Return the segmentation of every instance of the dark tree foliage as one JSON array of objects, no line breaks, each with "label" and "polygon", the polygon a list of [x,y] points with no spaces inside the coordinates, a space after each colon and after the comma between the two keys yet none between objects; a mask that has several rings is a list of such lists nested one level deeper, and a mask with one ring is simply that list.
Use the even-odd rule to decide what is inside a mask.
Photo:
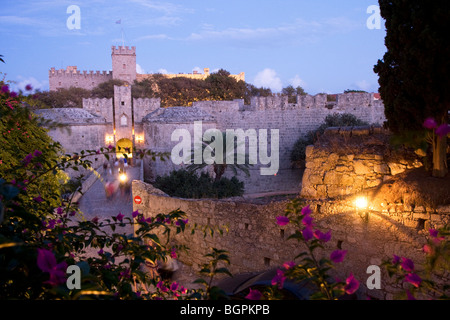
[{"label": "dark tree foliage", "polygon": [[234,78],[230,77],[230,73],[224,69],[220,69],[218,72],[210,74],[205,80],[205,81],[210,87],[211,100],[223,100],[244,99],[246,91],[246,86],[244,81],[237,81]]},{"label": "dark tree foliage", "polygon": [[[393,1],[379,0],[382,17],[386,20],[387,35],[385,41],[387,51],[383,59],[379,61],[373,70],[379,75],[380,93],[385,105],[385,112],[387,119],[387,126],[394,132],[399,134],[405,131],[415,130],[419,131],[423,129],[422,125],[425,119],[433,116],[440,124],[447,123],[450,103],[450,58],[450,43],[448,39],[448,30],[450,30],[450,2],[446,0],[425,1],[421,0],[399,0]],[[440,148],[441,158],[446,156],[441,154],[445,148],[436,146],[435,151]],[[446,144],[445,140],[436,143]]]},{"label": "dark tree foliage", "polygon": [[82,108],[82,99],[91,97],[91,92],[85,89],[73,87],[69,88],[62,88],[55,91],[43,91],[41,92],[37,91],[34,95],[35,100],[36,98],[37,106],[44,108]]},{"label": "dark tree foliage", "polygon": [[114,96],[114,86],[120,86],[124,85],[124,81],[118,79],[114,79],[102,83],[98,85],[98,86],[91,90],[91,97],[96,98],[113,98]]},{"label": "dark tree foliage", "polygon": [[297,101],[297,95],[305,95],[307,94],[302,87],[299,86],[295,88],[291,85],[288,86],[282,89],[282,95],[288,96],[288,102],[291,103],[296,103]]}]

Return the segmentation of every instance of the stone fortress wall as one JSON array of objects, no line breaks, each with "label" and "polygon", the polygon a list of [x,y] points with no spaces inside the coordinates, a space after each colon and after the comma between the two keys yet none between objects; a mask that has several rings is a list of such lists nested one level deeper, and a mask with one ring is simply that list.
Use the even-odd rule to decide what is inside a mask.
[{"label": "stone fortress wall", "polygon": [[[197,270],[208,260],[204,257],[212,248],[228,250],[231,264],[228,268],[234,275],[242,273],[257,272],[278,268],[284,263],[293,260],[295,256],[306,250],[304,246],[293,240],[288,240],[289,236],[295,233],[295,227],[290,225],[280,227],[276,222],[277,216],[283,216],[290,200],[270,201],[263,203],[253,202],[238,198],[221,200],[205,199],[195,200],[170,197],[151,185],[140,181],[133,181],[132,190],[134,196],[140,196],[143,201],[139,204],[133,203],[133,211],[138,210],[147,218],[179,209],[186,213],[189,223],[185,232],[174,237],[172,244],[184,245],[189,248],[188,253],[179,253],[179,260]],[[316,227],[325,232],[331,230],[332,239],[324,245],[325,250],[317,250],[321,257],[326,257],[338,247],[348,251],[345,260],[337,266],[336,271],[331,274],[335,277],[345,280],[351,272],[360,283],[359,295],[364,300],[368,294],[371,298],[392,300],[397,293],[404,292],[401,285],[394,282],[381,265],[383,260],[392,258],[394,254],[411,258],[418,265],[425,260],[421,249],[426,242],[428,232],[424,227],[418,228],[418,220],[428,215],[426,227],[441,227],[450,220],[450,207],[440,207],[437,212],[420,213],[408,211],[374,210],[369,212],[367,218],[355,206],[352,198],[345,200],[311,200],[304,203],[311,206]],[[366,286],[366,282],[370,275],[366,271],[372,265],[381,266],[381,290],[369,290]],[[213,237],[204,235],[199,229],[192,235],[189,229],[196,224],[202,227],[208,226],[216,231]],[[216,228],[226,230],[225,225],[229,231],[220,236]],[[443,283],[448,282],[448,272],[442,278]]]},{"label": "stone fortress wall", "polygon": [[[51,132],[54,137],[70,150],[81,144],[90,145],[92,141],[99,141],[97,147],[113,145],[123,138],[132,141],[137,148],[148,148],[161,152],[170,152],[176,144],[170,140],[174,129],[184,128],[193,133],[194,121],[203,121],[204,129],[215,128],[224,131],[228,129],[256,130],[259,134],[266,129],[268,134],[268,151],[272,145],[272,130],[279,130],[279,171],[274,176],[261,176],[260,165],[252,166],[250,178],[243,175],[239,176],[247,186],[246,192],[253,193],[264,191],[284,191],[299,188],[302,171],[291,167],[290,155],[296,141],[310,131],[315,129],[322,123],[326,116],[336,113],[350,113],[369,123],[382,124],[385,120],[383,103],[373,93],[350,93],[336,95],[335,101],[329,101],[326,94],[298,96],[296,103],[288,103],[288,98],[280,95],[252,98],[249,105],[245,105],[244,100],[226,101],[213,101],[195,102],[192,107],[160,108],[160,99],[131,99],[131,83],[140,77],[136,72],[136,47],[113,46],[111,50],[112,72],[80,72],[74,67],[56,71],[53,67],[49,73],[50,90],[74,86],[90,88],[110,79],[119,79],[129,83],[121,87],[115,87],[114,99],[83,99],[83,110],[100,120],[104,137],[99,138],[97,133],[91,137],[92,130],[86,128],[86,134],[82,134],[83,138],[76,141],[58,132]],[[177,167],[166,161],[153,163],[152,174],[146,164],[147,177],[166,174]],[[73,126],[74,117],[68,116],[60,120],[69,126]],[[83,125],[79,119],[90,121],[85,115],[78,118],[77,122],[82,131]],[[46,114],[50,119],[52,111],[57,118],[59,110],[54,109]]]},{"label": "stone fortress wall", "polygon": [[106,82],[112,79],[112,72],[106,71],[83,71],[77,70],[77,66],[69,66],[65,69],[61,69],[57,70],[54,68],[49,69],[49,88],[51,92],[60,88],[65,88],[76,87],[85,89],[90,90],[95,87],[104,82]]},{"label": "stone fortress wall", "polygon": [[[305,96],[297,96],[297,103],[288,103],[287,97],[280,96],[252,98],[250,105],[245,105],[243,100],[227,101],[213,101],[195,102],[192,107],[160,109],[144,118],[143,123],[145,138],[148,147],[160,152],[170,152],[177,142],[171,142],[171,133],[178,128],[184,128],[190,131],[193,137],[194,121],[204,120],[202,125],[216,128],[222,131],[229,129],[254,129],[258,132],[263,129],[268,129],[269,151],[271,144],[271,129],[279,129],[279,159],[280,169],[275,176],[260,176],[260,165],[253,166],[250,170],[251,174],[250,179],[241,173],[238,177],[245,182],[246,192],[251,193],[274,191],[285,191],[298,189],[303,171],[293,168],[290,159],[291,152],[296,141],[321,125],[326,117],[335,113],[350,113],[371,124],[381,125],[385,120],[383,102],[375,99],[373,94],[367,93],[348,93],[337,96],[337,101],[331,103],[327,101],[327,95]],[[180,167],[172,166],[166,162],[158,162],[153,165],[154,174],[162,175]],[[293,175],[297,177],[297,181],[291,178]],[[250,147],[247,142],[247,153]]]},{"label": "stone fortress wall", "polygon": [[[53,129],[51,135],[69,150],[74,152],[86,145],[98,148],[112,144],[123,138],[133,141],[136,136],[142,137],[135,147],[148,148],[158,152],[170,152],[177,143],[170,140],[174,130],[183,128],[189,130],[192,136],[195,121],[202,121],[204,131],[213,127],[223,131],[230,129],[254,129],[258,133],[262,130],[267,130],[268,135],[269,151],[271,146],[271,130],[279,130],[279,171],[274,176],[261,176],[259,163],[250,168],[250,178],[240,173],[239,178],[245,181],[247,193],[254,193],[272,191],[286,191],[298,189],[301,181],[302,171],[291,166],[290,155],[296,140],[322,124],[326,116],[336,113],[350,113],[371,124],[382,124],[385,120],[383,103],[370,93],[350,93],[338,95],[336,101],[328,102],[326,94],[298,96],[296,103],[288,103],[287,96],[253,97],[249,105],[245,105],[243,100],[227,101],[213,101],[195,102],[192,107],[160,108],[160,99],[132,99],[130,94],[131,86],[115,87],[115,99],[83,99],[83,109],[71,109],[73,113],[67,113],[69,109],[52,109],[40,112],[50,119],[56,119],[73,128],[75,132],[83,132],[81,139]],[[182,167],[173,165],[170,161],[156,161],[152,166],[150,173],[149,163],[145,166],[147,180],[158,175],[168,174],[172,170]],[[127,125],[122,126],[120,119],[125,116]],[[93,122],[102,129],[91,130]],[[107,141],[106,135],[115,136],[113,140]],[[247,141],[246,152],[251,149]],[[113,118],[113,103],[115,112]],[[95,146],[91,145],[95,140]]]}]

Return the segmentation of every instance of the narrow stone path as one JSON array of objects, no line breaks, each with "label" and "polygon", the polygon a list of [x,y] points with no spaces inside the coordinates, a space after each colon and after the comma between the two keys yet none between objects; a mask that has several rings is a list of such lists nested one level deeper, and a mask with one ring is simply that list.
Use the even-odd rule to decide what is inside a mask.
[{"label": "narrow stone path", "polygon": [[[79,201],[79,209],[83,212],[85,220],[91,220],[96,217],[101,221],[116,216],[120,213],[127,217],[132,218],[132,209],[133,211],[131,188],[129,193],[121,194],[120,188],[111,199],[107,198],[105,190],[105,182],[112,181],[119,179],[117,173],[112,175],[108,171],[101,174],[101,179],[97,179],[87,192],[83,195]],[[130,166],[125,170],[131,187],[131,181],[139,179],[140,173],[140,166],[132,167]],[[129,235],[134,232],[132,225],[127,225],[124,227],[117,227],[114,232],[117,233]],[[98,249],[87,249],[87,255],[89,256],[96,255]],[[104,230],[107,234],[112,234],[113,232],[108,226]]]}]

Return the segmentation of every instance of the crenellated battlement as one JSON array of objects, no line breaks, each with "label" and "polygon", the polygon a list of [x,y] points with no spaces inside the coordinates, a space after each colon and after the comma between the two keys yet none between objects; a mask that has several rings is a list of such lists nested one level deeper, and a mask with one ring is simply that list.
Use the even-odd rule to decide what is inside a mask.
[{"label": "crenellated battlement", "polygon": [[112,55],[136,55],[136,48],[137,47],[133,46],[131,48],[127,46],[112,46]]},{"label": "crenellated battlement", "polygon": [[83,71],[77,70],[77,66],[70,66],[65,69],[61,69],[57,70],[54,68],[49,69],[49,89],[52,91],[62,88],[77,87],[89,90],[97,86],[101,83],[108,81],[112,79],[112,72],[107,71],[91,70],[87,71]]},{"label": "crenellated battlement", "polygon": [[[87,71],[86,70],[82,71],[78,70],[77,69],[76,65],[75,67],[67,67],[67,69],[62,69],[56,70],[55,68],[51,68],[49,71],[49,75],[50,77],[55,76],[75,76],[79,75],[88,76],[98,76],[102,75],[103,76],[108,75],[112,75],[112,72],[108,71],[101,71],[97,70],[95,71],[91,70]],[[73,69],[70,68],[75,68]]]},{"label": "crenellated battlement", "polygon": [[359,107],[367,107],[383,105],[383,102],[376,97],[376,94],[370,93],[346,93],[333,95],[333,99],[329,100],[327,94],[318,94],[314,96],[310,95],[298,95],[296,103],[288,103],[288,96],[278,95],[280,94],[266,97],[252,97],[250,105],[246,109],[250,111],[255,110],[293,109],[325,108],[330,109],[341,109]]}]

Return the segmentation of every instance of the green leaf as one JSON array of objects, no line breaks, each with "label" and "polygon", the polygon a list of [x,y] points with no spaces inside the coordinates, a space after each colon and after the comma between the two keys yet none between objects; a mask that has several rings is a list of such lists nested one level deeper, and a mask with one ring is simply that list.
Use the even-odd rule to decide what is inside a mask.
[{"label": "green leaf", "polygon": [[201,284],[208,285],[207,281],[201,278],[197,279],[192,283],[197,284]]}]

